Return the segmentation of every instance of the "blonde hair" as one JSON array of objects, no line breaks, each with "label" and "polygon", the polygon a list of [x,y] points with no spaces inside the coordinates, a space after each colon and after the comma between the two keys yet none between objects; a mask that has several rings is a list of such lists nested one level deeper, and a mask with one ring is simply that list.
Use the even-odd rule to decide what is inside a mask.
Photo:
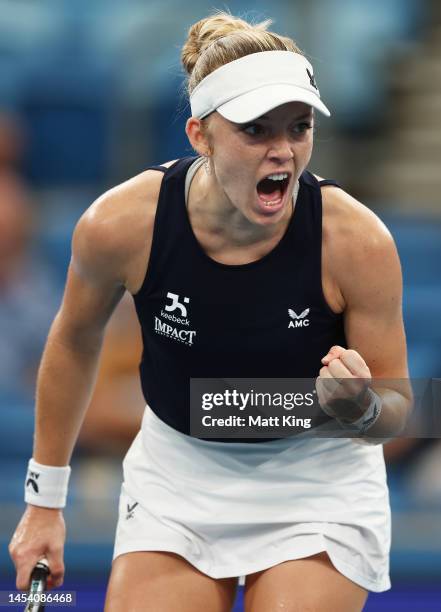
[{"label": "blonde hair", "polygon": [[188,77],[187,89],[189,96],[193,90],[205,77],[218,68],[232,61],[253,53],[276,50],[289,51],[303,55],[302,51],[291,38],[279,35],[267,30],[273,21],[269,20],[254,24],[248,22],[223,11],[216,11],[215,13],[197,22],[190,27],[187,39],[181,51],[181,60]]}]

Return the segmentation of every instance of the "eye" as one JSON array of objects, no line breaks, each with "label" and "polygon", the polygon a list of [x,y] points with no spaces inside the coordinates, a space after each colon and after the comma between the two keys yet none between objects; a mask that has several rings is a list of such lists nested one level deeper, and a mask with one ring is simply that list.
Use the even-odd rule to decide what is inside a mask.
[{"label": "eye", "polygon": [[256,123],[251,123],[245,125],[241,127],[241,131],[242,131],[251,136],[258,136],[263,134],[264,132],[264,126],[261,125]]},{"label": "eye", "polygon": [[308,122],[302,122],[297,124],[293,127],[293,131],[298,134],[302,134],[307,132],[306,131],[312,128],[312,123]]}]

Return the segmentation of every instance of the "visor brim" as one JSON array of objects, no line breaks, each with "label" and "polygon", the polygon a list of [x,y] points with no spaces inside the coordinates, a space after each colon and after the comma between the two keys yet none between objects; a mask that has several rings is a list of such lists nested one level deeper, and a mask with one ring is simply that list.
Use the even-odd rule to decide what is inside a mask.
[{"label": "visor brim", "polygon": [[311,106],[316,109],[324,115],[328,117],[332,114],[315,93],[302,88],[287,84],[273,85],[260,87],[246,93],[227,102],[216,109],[224,118],[235,123],[245,123],[254,120],[277,107],[290,102],[301,102]]}]

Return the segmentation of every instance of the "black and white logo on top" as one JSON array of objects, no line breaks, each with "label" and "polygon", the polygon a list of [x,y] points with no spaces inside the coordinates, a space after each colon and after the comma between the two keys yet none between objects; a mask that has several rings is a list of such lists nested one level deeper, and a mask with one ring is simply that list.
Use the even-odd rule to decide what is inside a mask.
[{"label": "black and white logo on top", "polygon": [[174,310],[179,309],[182,317],[187,317],[187,310],[184,304],[188,304],[191,298],[186,297],[182,298],[184,303],[179,302],[179,295],[169,292],[167,293],[167,298],[173,302],[169,305],[165,305],[165,310],[169,312],[173,312]]},{"label": "black and white logo on top", "polygon": [[310,322],[307,317],[311,309],[308,308],[304,310],[298,315],[293,309],[288,309],[288,313],[291,320],[289,321],[288,328],[308,327]]},{"label": "black and white logo on top", "polygon": [[163,335],[171,339],[182,343],[188,346],[192,346],[196,335],[196,331],[188,329],[190,325],[190,321],[188,313],[190,298],[185,296],[181,298],[178,294],[171,292],[167,292],[166,297],[167,302],[160,312],[160,317],[155,315],[155,331],[159,334]]},{"label": "black and white logo on top", "polygon": [[40,473],[32,471],[29,471],[28,477],[26,481],[26,488],[30,487],[33,489],[34,493],[39,494],[39,487],[37,481],[40,477]]}]

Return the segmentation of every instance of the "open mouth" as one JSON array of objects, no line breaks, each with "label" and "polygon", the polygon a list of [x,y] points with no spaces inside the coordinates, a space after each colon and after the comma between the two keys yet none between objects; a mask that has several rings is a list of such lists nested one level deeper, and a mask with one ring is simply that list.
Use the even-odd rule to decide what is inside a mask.
[{"label": "open mouth", "polygon": [[257,192],[261,203],[268,208],[275,207],[281,203],[288,187],[290,179],[290,173],[275,173],[270,175],[269,175],[257,183]]}]

